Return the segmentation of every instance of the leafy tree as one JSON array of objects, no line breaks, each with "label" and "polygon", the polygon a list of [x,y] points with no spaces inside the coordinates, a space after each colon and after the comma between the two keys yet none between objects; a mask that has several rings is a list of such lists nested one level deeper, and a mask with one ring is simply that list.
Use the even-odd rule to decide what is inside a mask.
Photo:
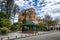
[{"label": "leafy tree", "polygon": [[49,29],[50,31],[50,27],[51,25],[50,26],[52,19],[50,15],[45,15],[44,22],[46,23],[48,31]]},{"label": "leafy tree", "polygon": [[5,34],[11,32],[11,29],[10,31],[9,27],[11,24],[10,20],[7,18],[6,13],[0,12],[0,34]]},{"label": "leafy tree", "polygon": [[8,17],[9,19],[11,15],[10,10],[11,12],[11,7],[14,7],[12,6],[13,0],[7,0],[6,5],[6,14]]},{"label": "leafy tree", "polygon": [[14,24],[17,28],[17,30],[22,30],[22,23],[18,22],[14,23]]},{"label": "leafy tree", "polygon": [[0,27],[2,27],[2,19],[0,17]]},{"label": "leafy tree", "polygon": [[14,19],[13,17],[13,22],[14,24],[14,20],[16,13],[17,5],[14,5],[13,14]]},{"label": "leafy tree", "polygon": [[9,29],[13,31],[18,31],[22,30],[21,24],[22,26],[22,24],[18,22],[17,22],[13,24],[12,24]]},{"label": "leafy tree", "polygon": [[5,13],[1,12],[0,13],[0,27],[7,27],[12,23],[10,21],[7,17]]},{"label": "leafy tree", "polygon": [[5,27],[1,27],[3,28],[0,28],[0,34],[3,34],[1,35],[6,34],[12,32],[11,30]]},{"label": "leafy tree", "polygon": [[39,23],[39,29],[42,30],[46,30],[46,24],[42,23]]},{"label": "leafy tree", "polygon": [[24,17],[23,22],[24,24],[26,21],[26,17],[27,13],[25,12],[28,10],[25,10],[22,12]]},{"label": "leafy tree", "polygon": [[6,14],[2,12],[0,12],[0,19],[3,18],[7,18]]},{"label": "leafy tree", "polygon": [[[1,12],[3,12],[7,15],[5,16],[9,16],[6,18],[10,18],[11,14],[11,10],[13,9],[14,0],[1,0],[0,6],[1,8]],[[4,6],[4,10],[3,8]]]},{"label": "leafy tree", "polygon": [[11,23],[9,19],[6,19],[2,20],[2,22],[4,27],[8,27],[12,24]]}]

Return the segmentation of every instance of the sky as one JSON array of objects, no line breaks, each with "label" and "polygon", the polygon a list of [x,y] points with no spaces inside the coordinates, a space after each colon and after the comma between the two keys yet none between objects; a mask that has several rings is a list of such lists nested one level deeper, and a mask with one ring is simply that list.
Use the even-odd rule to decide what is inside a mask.
[{"label": "sky", "polygon": [[20,11],[24,9],[33,8],[34,8],[36,12],[36,16],[43,18],[45,17],[43,16],[47,14],[51,15],[51,17],[55,19],[55,18],[59,18],[60,16],[60,0],[15,0],[15,4],[19,6],[20,10]]}]

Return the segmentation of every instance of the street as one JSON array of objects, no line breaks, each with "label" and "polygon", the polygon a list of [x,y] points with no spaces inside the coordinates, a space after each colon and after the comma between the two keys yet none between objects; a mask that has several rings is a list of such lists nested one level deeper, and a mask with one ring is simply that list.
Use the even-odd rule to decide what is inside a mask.
[{"label": "street", "polygon": [[60,31],[56,31],[56,32],[46,34],[42,35],[34,36],[25,38],[15,39],[16,40],[60,40]]}]

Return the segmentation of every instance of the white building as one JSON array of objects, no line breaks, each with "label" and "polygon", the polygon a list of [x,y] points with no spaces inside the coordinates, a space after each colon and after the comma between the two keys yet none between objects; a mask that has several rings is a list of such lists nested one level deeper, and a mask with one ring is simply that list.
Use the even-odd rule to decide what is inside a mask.
[{"label": "white building", "polygon": [[60,17],[59,19],[58,17],[57,22],[56,28],[59,30],[60,28]]}]

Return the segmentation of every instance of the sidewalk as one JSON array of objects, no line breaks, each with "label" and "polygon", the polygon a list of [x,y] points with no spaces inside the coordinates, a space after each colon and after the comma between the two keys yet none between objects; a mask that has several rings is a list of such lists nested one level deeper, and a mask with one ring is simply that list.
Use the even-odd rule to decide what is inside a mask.
[{"label": "sidewalk", "polygon": [[50,31],[46,32],[48,31],[44,32],[40,32],[32,34],[24,34],[20,32],[16,32],[10,33],[9,34],[4,36],[0,36],[0,40],[1,40],[1,38],[4,40],[12,39],[19,38],[23,38],[32,36],[36,35],[34,36],[39,35],[46,34],[51,32],[52,31],[48,32]]}]

